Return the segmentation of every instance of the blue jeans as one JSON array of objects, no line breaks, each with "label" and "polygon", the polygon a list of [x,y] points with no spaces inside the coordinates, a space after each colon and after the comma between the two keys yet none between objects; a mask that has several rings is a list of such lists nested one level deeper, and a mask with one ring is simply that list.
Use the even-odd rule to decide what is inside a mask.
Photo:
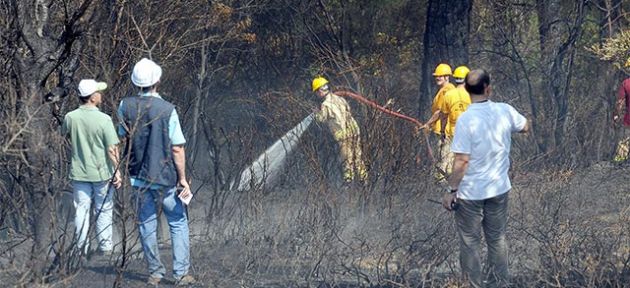
[{"label": "blue jeans", "polygon": [[170,233],[172,247],[173,261],[173,272],[176,279],[179,279],[187,274],[190,266],[189,259],[189,231],[187,215],[183,204],[177,196],[175,187],[166,187],[159,189],[133,187],[136,194],[139,231],[145,259],[151,276],[160,278],[164,277],[165,272],[165,268],[160,259],[157,238],[158,215],[164,212],[168,222]]},{"label": "blue jeans", "polygon": [[75,237],[77,242],[77,246],[86,254],[88,250],[89,242],[87,239],[90,223],[90,210],[93,198],[96,220],[96,234],[99,245],[99,250],[104,251],[110,251],[113,249],[112,238],[112,230],[113,200],[114,188],[109,181],[96,182],[72,181],[73,191],[73,201],[75,209]]},{"label": "blue jeans", "polygon": [[[508,192],[495,197],[483,200],[468,200],[458,199],[459,207],[455,213],[455,217],[460,243],[460,262],[463,275],[470,283],[472,287],[506,287],[509,283],[508,258],[508,248],[506,238],[506,232],[508,216]],[[483,273],[480,257],[481,247],[481,235],[482,229],[485,236],[488,253]]]}]

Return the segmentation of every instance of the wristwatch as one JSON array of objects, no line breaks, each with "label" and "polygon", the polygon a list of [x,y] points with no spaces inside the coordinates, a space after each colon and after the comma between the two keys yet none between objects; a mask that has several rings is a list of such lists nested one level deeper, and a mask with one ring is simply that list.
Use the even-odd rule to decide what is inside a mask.
[{"label": "wristwatch", "polygon": [[449,193],[455,193],[459,190],[457,188],[453,188],[449,185],[447,189]]}]

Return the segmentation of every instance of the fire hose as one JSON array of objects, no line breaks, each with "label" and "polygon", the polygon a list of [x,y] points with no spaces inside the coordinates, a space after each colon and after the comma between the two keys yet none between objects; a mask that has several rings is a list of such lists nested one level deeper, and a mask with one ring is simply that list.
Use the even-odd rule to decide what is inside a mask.
[{"label": "fire hose", "polygon": [[[417,126],[416,128],[420,128],[423,124],[416,119],[398,112],[388,109],[380,105],[375,102],[364,97],[358,94],[348,91],[335,91],[334,94],[344,97],[348,97],[358,101],[389,115],[400,118],[407,121],[411,122]],[[423,134],[427,149],[427,152],[432,162],[435,163],[435,160],[432,149],[429,143],[428,134],[426,130]]]}]

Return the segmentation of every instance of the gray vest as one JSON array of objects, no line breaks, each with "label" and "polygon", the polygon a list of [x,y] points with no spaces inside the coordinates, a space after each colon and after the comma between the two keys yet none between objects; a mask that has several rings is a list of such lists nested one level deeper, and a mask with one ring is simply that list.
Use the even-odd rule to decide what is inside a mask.
[{"label": "gray vest", "polygon": [[147,182],[153,184],[158,184],[170,187],[176,186],[177,182],[177,178],[172,151],[172,145],[169,133],[169,121],[171,113],[174,109],[174,105],[158,97],[146,96],[126,97],[122,103],[123,120],[128,128],[128,139],[126,151],[129,155],[129,170],[130,176]]}]

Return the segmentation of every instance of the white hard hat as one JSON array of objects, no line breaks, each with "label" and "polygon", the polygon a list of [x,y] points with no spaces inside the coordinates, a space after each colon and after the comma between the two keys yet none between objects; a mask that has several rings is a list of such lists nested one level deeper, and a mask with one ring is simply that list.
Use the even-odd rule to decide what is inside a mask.
[{"label": "white hard hat", "polygon": [[78,89],[81,97],[85,97],[89,96],[98,91],[106,90],[107,86],[108,85],[104,82],[98,82],[93,79],[84,79],[79,82]]},{"label": "white hard hat", "polygon": [[136,63],[133,69],[131,77],[133,84],[139,87],[148,87],[152,86],[158,82],[162,74],[162,68],[154,62],[146,58],[142,58],[138,63]]}]

